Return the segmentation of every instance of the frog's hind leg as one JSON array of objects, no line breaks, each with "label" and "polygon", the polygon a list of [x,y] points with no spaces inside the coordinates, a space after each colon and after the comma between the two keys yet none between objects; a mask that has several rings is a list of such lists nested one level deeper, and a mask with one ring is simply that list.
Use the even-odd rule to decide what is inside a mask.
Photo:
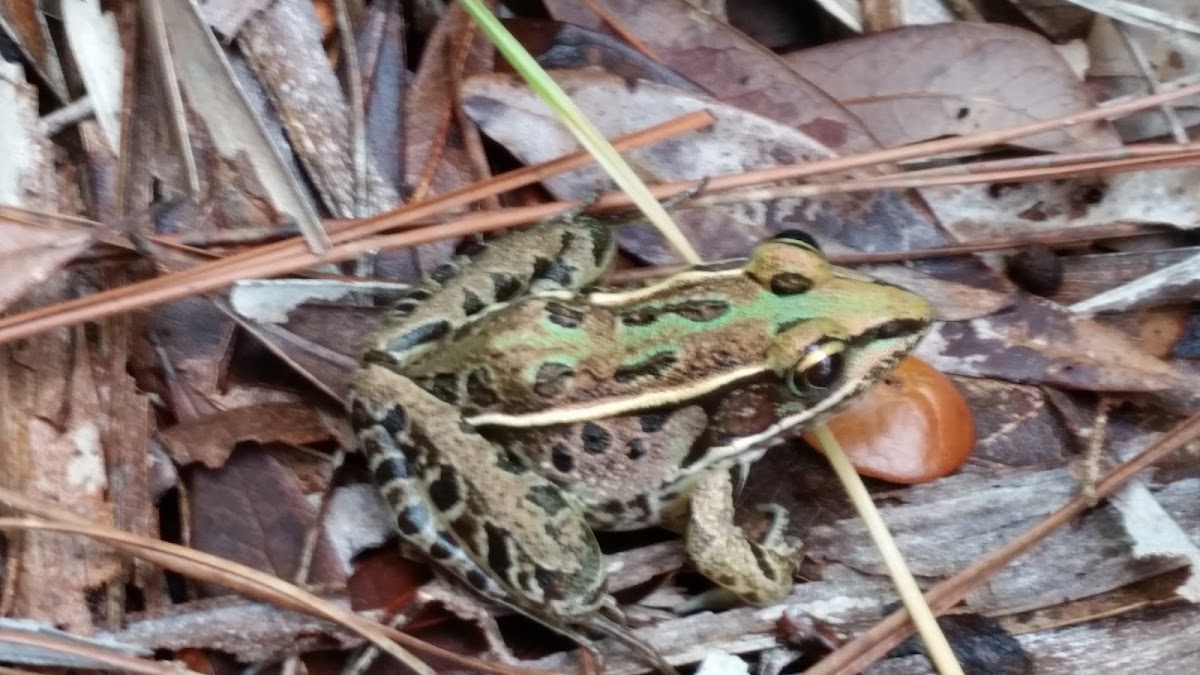
[{"label": "frog's hind leg", "polygon": [[789,592],[799,559],[799,550],[787,542],[783,536],[787,521],[786,512],[776,505],[768,505],[774,516],[772,525],[762,542],[750,541],[734,523],[733,486],[729,470],[717,470],[698,480],[691,493],[686,525],[686,548],[689,559],[698,570],[721,587],[699,597],[675,609],[681,613],[703,608],[715,604],[728,604],[731,596],[749,604],[764,605],[777,601]]}]

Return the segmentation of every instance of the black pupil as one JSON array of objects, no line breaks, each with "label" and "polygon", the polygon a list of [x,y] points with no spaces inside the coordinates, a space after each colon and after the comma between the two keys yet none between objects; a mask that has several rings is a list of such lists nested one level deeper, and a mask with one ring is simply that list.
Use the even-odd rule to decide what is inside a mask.
[{"label": "black pupil", "polygon": [[805,370],[804,377],[809,386],[816,388],[826,388],[831,386],[840,378],[844,365],[844,359],[842,353],[834,353],[827,356]]}]

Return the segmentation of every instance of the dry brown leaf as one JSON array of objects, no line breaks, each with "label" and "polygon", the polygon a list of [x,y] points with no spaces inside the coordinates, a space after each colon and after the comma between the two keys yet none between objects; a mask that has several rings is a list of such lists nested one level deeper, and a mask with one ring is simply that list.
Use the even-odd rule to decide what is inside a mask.
[{"label": "dry brown leaf", "polygon": [[1185,410],[1198,404],[1200,380],[1144,352],[1120,332],[1073,313],[1059,305],[1031,296],[1021,296],[1013,306],[995,315],[970,321],[937,323],[918,349],[918,355],[944,371],[967,376],[999,378],[1017,382],[1047,384],[1064,388],[1103,392],[1152,392],[1165,397],[1174,407]]},{"label": "dry brown leaf", "polygon": [[13,47],[18,50],[41,80],[60,102],[66,102],[69,98],[61,64],[39,4],[34,0],[9,0],[0,4],[0,29]]},{"label": "dry brown leaf", "polygon": [[[783,59],[803,76],[834,97],[865,123],[872,134],[885,146],[897,146],[941,137],[1011,127],[1093,108],[1092,97],[1051,44],[1035,33],[1004,26],[973,23],[949,23],[930,26],[915,26],[851,40],[845,40],[785,55]],[[1121,142],[1107,123],[1092,123],[1018,140],[1017,145],[1048,151],[1084,150],[1117,147]]]},{"label": "dry brown leaf", "polygon": [[[189,489],[192,544],[194,548],[273,574],[284,580],[294,581],[300,565],[306,535],[316,524],[316,507],[303,494],[294,474],[269,455],[257,451],[237,453],[219,470],[198,469],[190,476]],[[339,583],[346,579],[323,535],[318,538],[309,573],[300,583]],[[224,589],[212,588],[207,591],[213,595],[225,594]]]},{"label": "dry brown leaf", "polygon": [[[669,68],[703,87],[721,101],[794,127],[840,155],[873,150],[878,146],[863,124],[830,96],[799,75],[777,56],[711,15],[696,9],[681,0],[661,0],[655,3],[637,0],[605,0],[597,3],[650,50],[651,54]],[[558,1],[546,3],[555,19],[578,23],[579,3]]]},{"label": "dry brown leaf", "polygon": [[94,238],[93,234],[80,228],[64,227],[47,224],[33,224],[0,218],[0,309],[4,309],[20,297],[36,288],[77,255],[88,248]]},{"label": "dry brown leaf", "polygon": [[238,444],[252,441],[261,444],[278,442],[294,445],[307,445],[327,441],[334,437],[333,422],[308,405],[289,403],[274,403],[228,410],[187,422],[162,431],[161,438],[173,459],[183,466],[197,461],[209,468],[218,468],[224,464]]}]

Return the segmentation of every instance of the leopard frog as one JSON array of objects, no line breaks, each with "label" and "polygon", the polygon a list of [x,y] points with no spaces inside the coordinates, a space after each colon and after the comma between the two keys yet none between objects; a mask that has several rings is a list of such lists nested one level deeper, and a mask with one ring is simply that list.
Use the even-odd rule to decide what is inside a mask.
[{"label": "leopard frog", "polygon": [[586,628],[615,637],[653,659],[654,652],[630,633],[606,587],[606,574],[593,531],[664,525],[684,533],[690,562],[727,592],[750,603],[771,603],[788,592],[799,556],[782,535],[785,517],[776,506],[775,524],[762,541],[752,541],[733,525],[731,469],[743,468],[784,435],[817,420],[888,373],[913,348],[931,321],[931,307],[918,295],[829,264],[807,235],[788,231],[761,244],[742,268],[699,268],[635,289],[609,290],[589,287],[606,273],[615,252],[609,228],[591,219],[548,221],[508,236],[472,257],[441,266],[397,304],[370,339],[351,387],[351,420],[380,492],[393,510],[400,537],[469,587],[587,645]]}]

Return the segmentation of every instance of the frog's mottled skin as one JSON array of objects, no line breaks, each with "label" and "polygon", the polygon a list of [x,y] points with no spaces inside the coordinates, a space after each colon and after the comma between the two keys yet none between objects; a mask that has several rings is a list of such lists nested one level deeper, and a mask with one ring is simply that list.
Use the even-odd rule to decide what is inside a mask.
[{"label": "frog's mottled skin", "polygon": [[[477,591],[584,642],[578,627],[593,627],[650,652],[619,624],[592,529],[627,529],[663,524],[686,533],[689,557],[702,573],[747,602],[768,603],[788,592],[797,552],[781,539],[782,515],[764,542],[751,542],[733,525],[730,468],[754,461],[771,441],[819,418],[883,376],[912,349],[932,318],[927,302],[909,292],[830,265],[808,242],[787,234],[761,245],[744,268],[729,270],[694,270],[634,290],[582,292],[605,272],[613,255],[612,237],[602,224],[586,219],[544,223],[506,238],[466,264],[443,266],[410,292],[371,339],[352,387],[352,420],[378,486],[394,511],[401,536]],[[747,400],[762,411],[746,416]]]}]

